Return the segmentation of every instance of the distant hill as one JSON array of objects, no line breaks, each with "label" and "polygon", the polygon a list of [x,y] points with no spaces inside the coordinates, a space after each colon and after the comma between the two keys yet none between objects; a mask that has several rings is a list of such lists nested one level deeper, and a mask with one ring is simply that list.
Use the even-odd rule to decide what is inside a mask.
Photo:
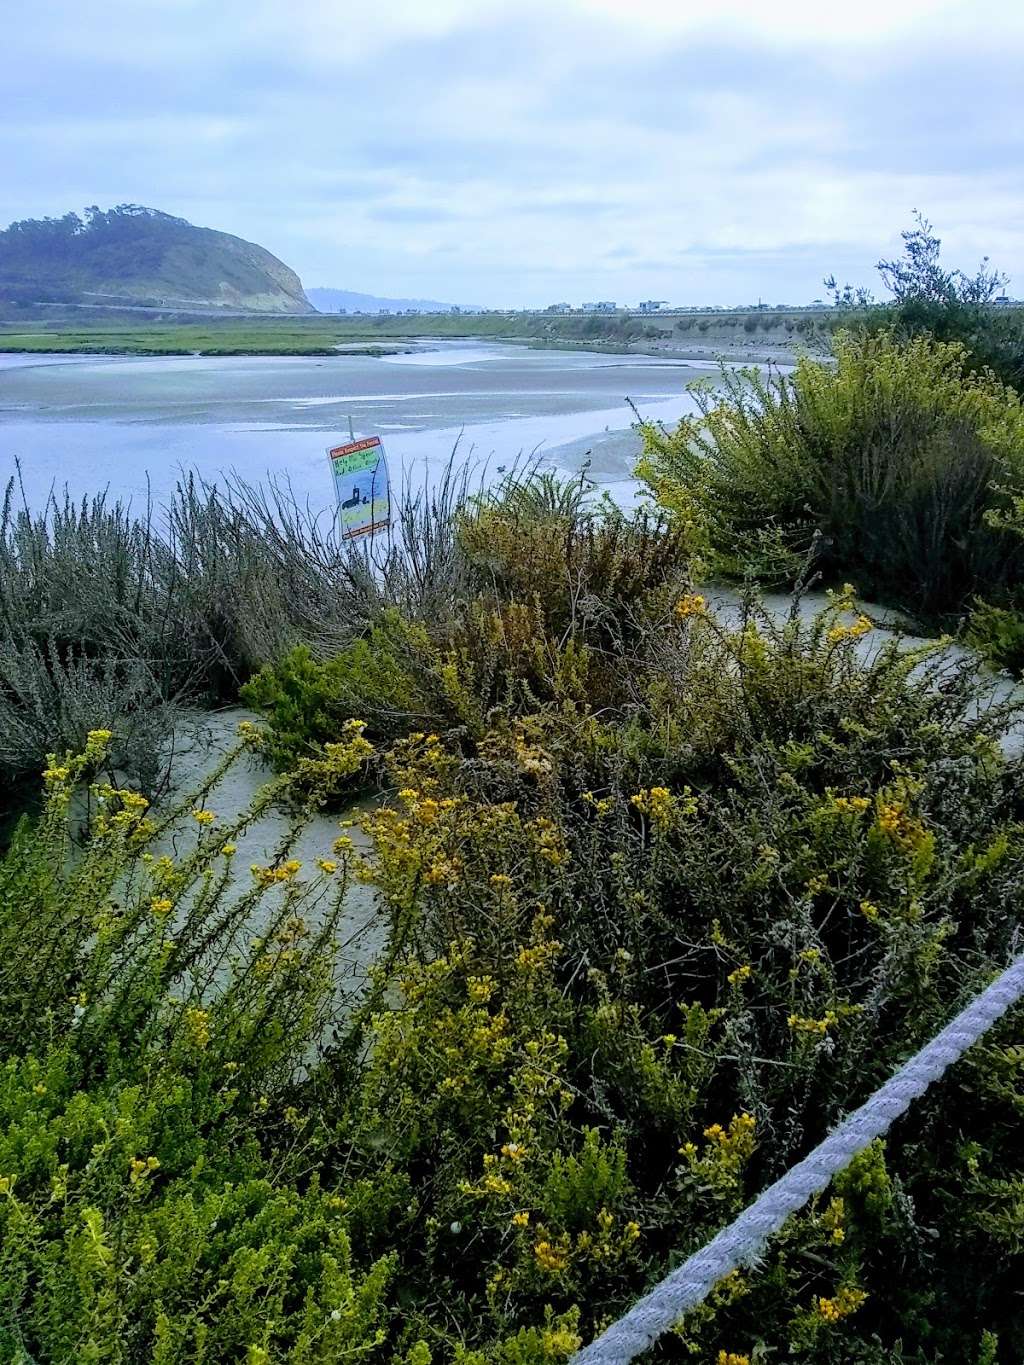
[{"label": "distant hill", "polygon": [[47,302],[119,306],[190,307],[288,314],[314,313],[297,274],[261,246],[219,231],[195,226],[183,219],[137,205],[124,204],[103,212],[97,206],[61,217],[16,222],[0,233],[0,298],[24,304]]},{"label": "distant hill", "polygon": [[[452,305],[434,300],[380,297],[351,291],[322,287],[314,287],[306,290],[306,295],[317,310],[323,313],[350,312],[375,313],[384,310],[395,312],[414,311],[428,313],[450,312]],[[480,307],[461,305],[461,312],[477,312],[483,311]]]}]

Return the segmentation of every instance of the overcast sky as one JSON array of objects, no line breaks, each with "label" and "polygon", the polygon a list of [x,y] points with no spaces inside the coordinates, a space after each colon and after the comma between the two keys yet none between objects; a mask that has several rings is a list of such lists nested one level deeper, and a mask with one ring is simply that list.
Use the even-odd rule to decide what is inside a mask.
[{"label": "overcast sky", "polygon": [[874,284],[873,265],[919,206],[937,224],[949,263],[970,267],[986,252],[1013,277],[1010,293],[1024,294],[1024,0],[466,0],[6,0],[0,54],[0,220],[56,214],[89,204],[142,203],[258,241],[299,271],[304,283],[490,305],[540,305],[559,300],[660,298],[691,303],[802,302],[822,294],[822,274]]}]

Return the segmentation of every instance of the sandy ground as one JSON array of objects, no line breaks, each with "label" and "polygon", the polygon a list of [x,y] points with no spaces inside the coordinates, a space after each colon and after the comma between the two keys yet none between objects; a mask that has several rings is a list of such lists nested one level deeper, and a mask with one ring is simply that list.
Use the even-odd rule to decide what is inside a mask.
[{"label": "sandy ground", "polygon": [[804,340],[785,343],[773,343],[755,338],[742,338],[734,336],[715,341],[695,343],[676,338],[642,343],[643,353],[690,360],[712,365],[722,360],[732,363],[791,366],[803,355],[808,355],[817,360],[829,359],[829,352]]},{"label": "sandy ground", "polygon": [[[237,741],[237,725],[243,719],[259,721],[260,717],[240,707],[190,718],[180,727],[173,741],[168,789],[158,802],[158,812],[195,793]],[[366,985],[369,966],[379,957],[387,940],[384,919],[377,914],[373,889],[353,881],[347,888],[344,917],[339,929],[339,994],[359,991]],[[261,787],[275,774],[257,757],[246,753],[203,799],[203,806],[218,813],[219,823],[226,826],[248,809]],[[290,825],[284,812],[270,812],[238,839],[234,865],[244,886],[250,885],[250,866],[255,863],[265,866],[272,861]],[[340,813],[315,815],[306,825],[289,855],[315,871],[316,859],[332,857],[332,846],[339,833]],[[196,835],[187,826],[165,839],[153,852],[178,855],[194,845]],[[358,847],[367,847],[367,839],[357,826],[344,830]],[[368,804],[362,802],[344,813],[347,818],[356,817]],[[258,935],[263,924],[254,920],[251,931]]]},{"label": "sandy ground", "polygon": [[[971,649],[954,642],[943,647],[940,659],[952,669],[965,662],[975,665],[983,688],[977,714],[1010,702],[1024,707],[1024,684],[1008,674],[993,672]],[[868,603],[858,603],[858,607],[873,621],[874,627],[856,642],[857,653],[866,662],[870,661],[883,646],[898,637],[902,649],[910,649],[935,642],[934,638],[912,634],[897,611]],[[740,611],[740,596],[733,588],[713,587],[706,590],[709,605],[724,624],[736,624]],[[1004,730],[1001,747],[1008,757],[1024,752],[1024,711]],[[792,599],[784,594],[762,593],[762,605],[780,623],[790,615]],[[802,597],[799,604],[799,615],[802,620],[809,621],[830,602],[824,592],[811,592]]]}]

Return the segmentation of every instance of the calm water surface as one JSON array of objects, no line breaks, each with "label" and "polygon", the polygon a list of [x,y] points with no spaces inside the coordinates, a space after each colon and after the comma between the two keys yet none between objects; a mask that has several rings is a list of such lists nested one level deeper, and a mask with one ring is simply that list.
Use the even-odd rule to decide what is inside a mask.
[{"label": "calm water surface", "polygon": [[76,496],[106,488],[121,496],[141,499],[149,486],[158,502],[187,468],[213,480],[235,472],[250,481],[288,480],[297,495],[319,509],[333,498],[324,448],[347,438],[349,417],[357,435],[379,434],[384,439],[394,478],[403,473],[418,481],[444,465],[457,443],[461,455],[494,469],[533,454],[550,467],[573,473],[587,460],[594,480],[624,502],[632,498],[637,443],[627,397],[648,417],[671,422],[695,406],[684,385],[713,371],[692,362],[458,342],[391,357],[126,358],[114,357],[0,356],[0,476],[5,482],[20,459],[29,502],[37,506],[51,489],[67,486]]}]

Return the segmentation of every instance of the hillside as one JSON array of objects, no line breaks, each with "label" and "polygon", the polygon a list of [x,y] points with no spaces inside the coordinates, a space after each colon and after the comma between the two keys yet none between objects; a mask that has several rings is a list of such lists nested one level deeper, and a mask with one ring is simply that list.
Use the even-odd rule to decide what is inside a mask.
[{"label": "hillside", "polygon": [[137,205],[121,205],[106,211],[93,207],[85,210],[83,218],[72,212],[59,218],[14,222],[0,234],[0,298],[20,304],[59,303],[193,307],[289,314],[313,313],[297,274],[261,246],[222,232],[193,225],[183,219]]},{"label": "hillside", "polygon": [[[450,311],[451,305],[434,300],[384,297],[327,287],[314,287],[306,290],[306,295],[318,311],[325,313],[349,312],[362,313],[377,313],[382,310],[397,312],[444,313]],[[481,311],[478,307],[462,305],[459,311],[468,312]]]}]

